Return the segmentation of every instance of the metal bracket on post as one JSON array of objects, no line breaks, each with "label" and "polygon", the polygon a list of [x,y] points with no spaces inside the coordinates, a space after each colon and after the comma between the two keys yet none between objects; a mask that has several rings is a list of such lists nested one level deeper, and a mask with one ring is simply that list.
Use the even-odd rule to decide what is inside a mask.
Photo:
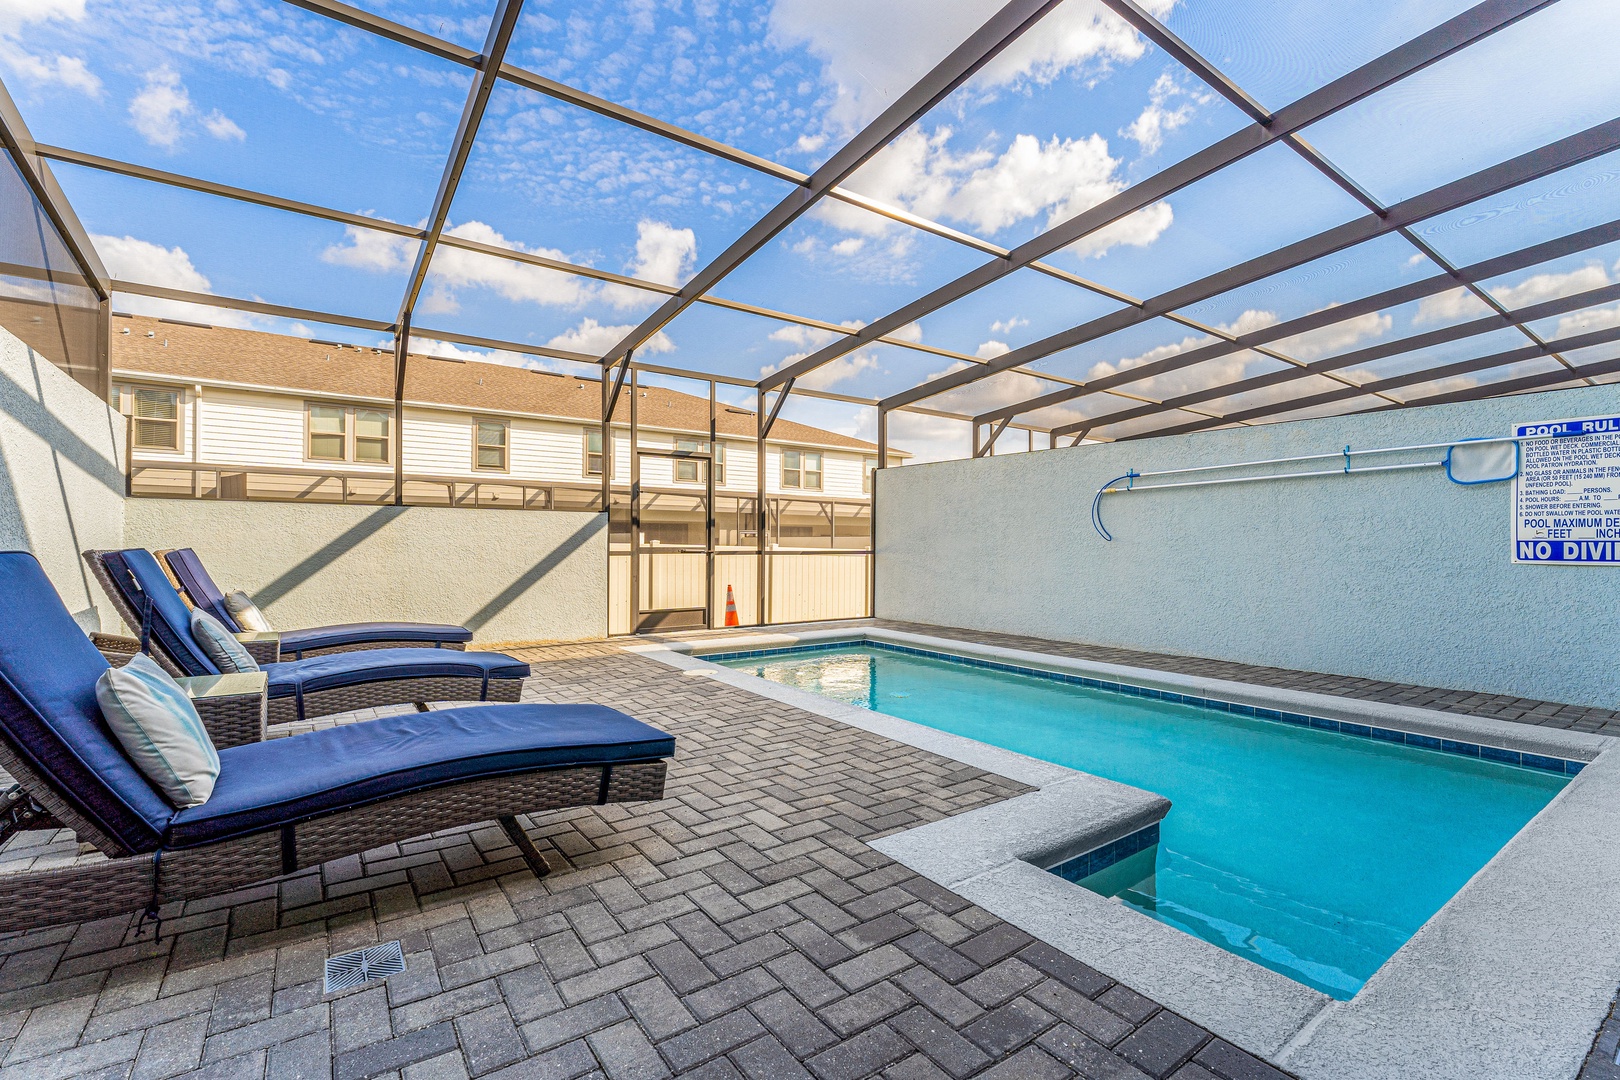
[{"label": "metal bracket on post", "polygon": [[981,443],[978,437],[979,425],[975,421],[974,428],[974,443],[973,456],[976,458],[993,455],[994,446],[1000,436],[1010,424],[1012,417],[1008,416],[995,423],[987,438]]},{"label": "metal bracket on post", "polygon": [[[795,380],[790,377],[780,388],[778,396],[770,408],[768,416],[764,418],[760,432],[760,439],[762,440],[768,437],[777,419],[781,409],[794,385]],[[763,402],[763,392],[761,398]]]}]

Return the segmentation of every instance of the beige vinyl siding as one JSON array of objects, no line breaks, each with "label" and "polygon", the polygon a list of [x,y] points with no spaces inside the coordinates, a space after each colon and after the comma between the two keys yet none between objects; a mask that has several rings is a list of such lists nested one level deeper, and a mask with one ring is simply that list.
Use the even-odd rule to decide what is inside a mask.
[{"label": "beige vinyl siding", "polygon": [[850,455],[826,450],[823,454],[823,467],[824,475],[822,495],[855,498],[865,498],[862,483],[862,455]]},{"label": "beige vinyl siding", "polygon": [[205,387],[199,406],[201,429],[197,460],[209,464],[295,468],[342,466],[341,463],[313,463],[306,459],[304,451],[305,407],[303,398]]},{"label": "beige vinyl siding", "polygon": [[587,486],[600,483],[600,477],[586,478],[583,473],[584,456],[584,425],[513,418],[509,429],[511,477],[516,478]]},{"label": "beige vinyl siding", "polygon": [[404,438],[404,472],[413,474],[437,476],[473,476],[473,423],[471,415],[408,407],[405,411]]}]

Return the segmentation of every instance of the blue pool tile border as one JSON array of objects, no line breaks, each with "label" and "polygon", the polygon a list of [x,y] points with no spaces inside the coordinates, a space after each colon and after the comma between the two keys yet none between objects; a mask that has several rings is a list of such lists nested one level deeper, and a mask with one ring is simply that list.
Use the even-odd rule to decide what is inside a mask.
[{"label": "blue pool tile border", "polygon": [[1047,868],[1049,872],[1076,884],[1128,857],[1157,844],[1160,838],[1160,825],[1156,822],[1122,838],[1071,858],[1057,865]]},{"label": "blue pool tile border", "polygon": [[694,654],[704,661],[737,660],[827,651],[855,646],[917,656],[1071,684],[1097,690],[1181,704],[1247,717],[1309,728],[1522,767],[1574,777],[1585,767],[1583,762],[1457,740],[1446,739],[1382,727],[1253,706],[1050,670],[868,639],[850,639],[752,650]]}]

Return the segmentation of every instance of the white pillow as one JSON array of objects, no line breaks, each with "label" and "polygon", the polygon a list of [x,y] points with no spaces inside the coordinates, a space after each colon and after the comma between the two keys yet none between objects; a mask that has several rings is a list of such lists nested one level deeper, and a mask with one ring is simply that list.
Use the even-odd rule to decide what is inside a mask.
[{"label": "white pillow", "polygon": [[244,592],[237,590],[226,595],[224,602],[226,609],[244,631],[271,632],[273,629],[261,611]]},{"label": "white pillow", "polygon": [[106,723],[139,770],[179,809],[199,805],[209,799],[220,771],[220,758],[194,706],[179,685],[149,657],[137,654],[122,668],[109,668],[97,680],[96,697]]},{"label": "white pillow", "polygon": [[201,608],[192,610],[191,629],[193,637],[206,655],[222,673],[243,673],[260,671],[260,667],[244,647],[222,623]]}]

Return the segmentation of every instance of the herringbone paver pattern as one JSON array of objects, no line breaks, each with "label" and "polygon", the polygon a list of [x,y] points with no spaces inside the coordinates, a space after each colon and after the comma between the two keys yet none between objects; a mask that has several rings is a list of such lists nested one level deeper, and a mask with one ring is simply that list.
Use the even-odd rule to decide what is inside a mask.
[{"label": "herringbone paver pattern", "polygon": [[[492,825],[424,837],[171,913],[160,943],[125,918],[0,938],[0,1079],[70,1077],[398,1077],[693,1077],[774,1080],[1085,1077],[1274,1080],[1283,1074],[872,851],[871,838],[1018,794],[1014,783],[599,644],[533,650],[529,700],[602,701],[669,729],[680,741],[664,802],[545,814],[530,827],[557,870],[541,882],[524,872],[502,833]],[[326,955],[396,938],[403,943],[408,970],[386,982],[323,998],[320,977]]]}]

